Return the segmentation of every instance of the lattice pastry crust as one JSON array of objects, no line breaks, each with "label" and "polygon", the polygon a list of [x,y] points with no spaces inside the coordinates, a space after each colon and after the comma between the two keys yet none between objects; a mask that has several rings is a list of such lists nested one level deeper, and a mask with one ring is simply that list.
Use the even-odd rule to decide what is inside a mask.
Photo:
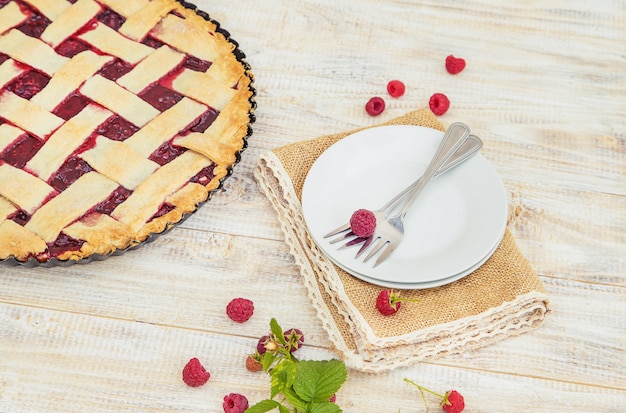
[{"label": "lattice pastry crust", "polygon": [[0,260],[43,263],[85,260],[94,256],[103,257],[139,244],[171,227],[202,204],[230,173],[251,133],[255,105],[252,77],[242,52],[217,23],[191,5],[171,0],[0,0]]}]

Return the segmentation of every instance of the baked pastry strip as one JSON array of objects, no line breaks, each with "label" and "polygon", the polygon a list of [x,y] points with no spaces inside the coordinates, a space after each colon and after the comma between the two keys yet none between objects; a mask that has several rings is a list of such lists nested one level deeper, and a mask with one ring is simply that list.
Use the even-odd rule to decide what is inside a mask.
[{"label": "baked pastry strip", "polygon": [[160,114],[160,111],[139,97],[120,86],[115,82],[98,75],[96,75],[87,80],[80,89],[81,93],[89,98],[121,116],[136,125],[142,127]]},{"label": "baked pastry strip", "polygon": [[44,202],[48,198],[57,192],[50,185],[27,172],[5,163],[0,164],[0,194],[29,214],[34,213]]},{"label": "baked pastry strip", "polygon": [[134,232],[140,230],[158,210],[168,196],[183,186],[202,169],[213,164],[208,158],[191,151],[187,151],[169,163],[163,166],[136,188],[132,194],[111,213],[112,217],[130,226]]},{"label": "baked pastry strip", "polygon": [[49,25],[46,28],[41,35],[41,39],[53,47],[56,47],[77,31],[104,9],[96,2],[92,0],[80,0],[64,10],[61,15]]},{"label": "baked pastry strip", "polygon": [[88,172],[80,177],[63,192],[53,198],[35,212],[24,227],[41,237],[47,243],[54,242],[64,228],[79,218],[92,208],[107,199],[110,194],[118,187],[118,183],[97,172]]},{"label": "baked pastry strip", "polygon": [[55,109],[63,100],[82,85],[86,80],[90,78],[108,63],[114,60],[113,56],[99,55],[89,50],[86,50],[76,55],[62,68],[54,74],[46,86],[38,93],[29,100],[50,111]]},{"label": "baked pastry strip", "polygon": [[65,0],[23,0],[29,4],[50,20],[53,21],[57,19],[64,11],[67,8],[71,6],[71,3]]},{"label": "baked pastry strip", "polygon": [[[80,157],[86,161],[89,165],[97,171],[122,185],[128,189],[133,190],[156,170],[160,165],[140,155],[123,142],[115,141],[102,136],[98,136],[94,147],[80,154]],[[130,169],[128,165],[134,165]]]},{"label": "baked pastry strip", "polygon": [[206,106],[186,97],[184,97],[173,106],[159,115],[141,129],[124,141],[124,143],[143,156],[147,157],[151,154],[165,142],[169,140],[208,110]]},{"label": "baked pastry strip", "polygon": [[138,43],[123,36],[116,31],[106,25],[98,22],[93,29],[79,35],[78,38],[85,41],[103,52],[117,57],[132,64],[138,63],[154,51],[154,49],[141,43]]},{"label": "baked pastry strip", "polygon": [[[63,119],[51,113],[38,105],[15,94],[9,91],[5,91],[0,94],[0,111],[3,117],[15,125],[43,140],[48,137],[51,133],[65,122]],[[32,122],[32,119],[37,119],[37,122]]]},{"label": "baked pastry strip", "polygon": [[88,138],[89,138],[99,125],[105,122],[113,113],[95,104],[90,104],[80,111],[77,115],[70,119],[52,134],[40,149],[30,160],[27,164],[27,168],[36,173],[41,180],[48,181],[52,176],[62,165],[69,156]]},{"label": "baked pastry strip", "polygon": [[19,25],[27,19],[28,15],[23,13],[23,12],[17,4],[13,2],[8,2],[0,11],[0,33],[4,33],[6,31],[14,27]]},{"label": "baked pastry strip", "polygon": [[39,39],[31,37],[16,29],[12,29],[0,37],[0,52],[5,54],[18,61],[37,69],[50,76],[60,69],[67,63],[69,59],[56,53],[54,49]]},{"label": "baked pastry strip", "polygon": [[164,76],[184,61],[185,55],[178,52],[166,45],[165,44],[142,61],[129,72],[117,79],[116,82],[131,92],[138,94],[147,87]]},{"label": "baked pastry strip", "polygon": [[1,152],[15,142],[19,137],[25,133],[24,131],[16,127],[6,123],[0,125],[0,152]]}]

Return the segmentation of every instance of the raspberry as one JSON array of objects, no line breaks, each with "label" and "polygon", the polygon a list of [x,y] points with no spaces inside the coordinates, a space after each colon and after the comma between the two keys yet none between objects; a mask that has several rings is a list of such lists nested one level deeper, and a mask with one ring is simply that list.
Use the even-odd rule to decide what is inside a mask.
[{"label": "raspberry", "polygon": [[365,106],[365,109],[369,115],[373,116],[377,116],[379,115],[384,111],[385,107],[385,102],[381,97],[375,96],[377,97],[373,97],[369,100]]},{"label": "raspberry", "polygon": [[298,350],[303,345],[304,341],[304,336],[301,330],[292,328],[284,332],[284,337],[289,346],[289,351],[292,353]]},{"label": "raspberry", "polygon": [[462,58],[457,58],[452,55],[450,55],[446,57],[445,64],[446,68],[449,73],[454,75],[459,73],[465,69],[466,63],[464,59]]},{"label": "raspberry", "polygon": [[391,290],[386,289],[381,291],[377,297],[376,302],[376,307],[380,313],[386,316],[390,316],[396,313],[400,308],[402,302],[417,302],[421,300],[415,299],[400,298],[399,294],[396,294]]},{"label": "raspberry", "polygon": [[204,385],[208,381],[210,377],[210,373],[205,370],[205,369],[197,358],[192,358],[184,367],[182,373],[182,377],[184,382],[191,387],[196,387]]},{"label": "raspberry", "polygon": [[278,343],[275,341],[274,337],[266,336],[262,336],[259,340],[257,344],[257,352],[260,354],[264,354],[266,351],[275,352],[278,350]]},{"label": "raspberry", "polygon": [[257,346],[256,348],[258,353],[262,355],[263,354],[265,353],[267,349],[266,349],[265,345],[269,340],[269,336],[265,335],[266,336],[262,336],[258,341]]},{"label": "raspberry", "polygon": [[[463,396],[455,390],[451,390],[442,395],[422,386],[407,378],[404,378],[404,381],[413,385],[418,388],[421,394],[425,404],[426,404],[426,400],[424,392],[427,392],[436,396],[442,400],[440,406],[445,413],[461,413],[464,409],[465,405]],[[428,411],[428,406],[426,406],[426,407]]]},{"label": "raspberry", "polygon": [[389,95],[395,98],[401,97],[405,92],[405,87],[404,83],[398,80],[391,80],[387,85],[387,90],[389,94]]},{"label": "raspberry", "polygon": [[262,363],[255,357],[253,356],[248,356],[246,359],[246,369],[251,372],[257,372],[263,369]]},{"label": "raspberry", "polygon": [[333,394],[329,400],[329,402],[334,403],[336,402],[336,394]]},{"label": "raspberry", "polygon": [[248,402],[247,398],[243,395],[235,393],[231,393],[224,397],[223,407],[224,413],[243,413],[248,407]]},{"label": "raspberry", "polygon": [[382,290],[379,294],[376,300],[376,307],[380,313],[386,316],[390,316],[394,314],[399,310],[401,306],[401,302],[397,300],[398,296],[390,290]]},{"label": "raspberry", "polygon": [[435,115],[440,116],[446,113],[450,106],[450,102],[446,95],[441,93],[436,93],[431,96],[429,101],[429,105],[431,110]]},{"label": "raspberry", "polygon": [[376,218],[373,212],[366,209],[359,209],[353,213],[350,219],[350,226],[353,233],[359,237],[368,237],[374,233],[376,226]]},{"label": "raspberry", "polygon": [[461,413],[464,409],[465,405],[463,396],[455,390],[451,390],[445,393],[444,399],[441,403],[442,410],[446,413]]},{"label": "raspberry", "polygon": [[235,322],[242,323],[250,319],[253,314],[254,310],[254,306],[252,301],[244,298],[235,298],[229,302],[226,308],[226,312],[229,317]]}]

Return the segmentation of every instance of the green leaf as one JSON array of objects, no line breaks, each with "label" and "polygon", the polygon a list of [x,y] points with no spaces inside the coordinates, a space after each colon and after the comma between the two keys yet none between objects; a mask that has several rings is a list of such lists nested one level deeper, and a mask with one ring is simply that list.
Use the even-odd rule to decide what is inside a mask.
[{"label": "green leaf", "polygon": [[327,401],[323,402],[316,402],[312,403],[307,411],[309,413],[341,413],[342,409],[334,403]]},{"label": "green leaf", "polygon": [[272,370],[270,374],[271,376],[271,397],[272,399],[278,394],[284,391],[286,388],[291,387],[294,382],[296,371],[296,366],[291,360],[283,359]]},{"label": "green leaf", "polygon": [[276,359],[276,354],[269,352],[267,352],[263,354],[263,356],[262,363],[264,372],[265,371],[266,373],[272,365]]},{"label": "green leaf", "polygon": [[307,360],[299,361],[296,365],[296,375],[293,388],[300,398],[307,402],[321,402],[328,401],[332,395],[336,393],[347,378],[347,370],[344,363],[339,360],[334,359],[322,361]]},{"label": "green leaf", "polygon": [[307,403],[299,397],[291,387],[287,387],[283,392],[283,394],[288,402],[294,407],[296,411],[303,412],[308,412],[308,403]]},{"label": "green leaf", "polygon": [[245,413],[264,413],[275,409],[276,408],[280,408],[280,403],[274,400],[267,399],[261,401],[245,410]]},{"label": "green leaf", "polygon": [[270,322],[270,326],[272,333],[275,337],[276,340],[281,344],[286,345],[286,340],[285,340],[283,331],[281,327],[276,320],[276,319],[272,318]]}]

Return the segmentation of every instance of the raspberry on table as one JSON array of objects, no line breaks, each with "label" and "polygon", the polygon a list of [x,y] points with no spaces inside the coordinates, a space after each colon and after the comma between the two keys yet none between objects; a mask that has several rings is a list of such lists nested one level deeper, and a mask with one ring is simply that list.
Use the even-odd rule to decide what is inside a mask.
[{"label": "raspberry on table", "polygon": [[376,218],[373,212],[369,210],[365,209],[359,209],[353,213],[350,219],[350,226],[353,233],[359,237],[368,237],[374,233],[376,226]]},{"label": "raspberry on table", "polygon": [[446,113],[450,106],[450,102],[448,98],[445,94],[441,93],[436,93],[431,96],[429,102],[429,106],[431,110],[435,115],[440,116]]},{"label": "raspberry on table", "polygon": [[251,372],[257,372],[262,370],[263,366],[261,362],[257,359],[257,357],[249,355],[246,359],[246,369]]},{"label": "raspberry on table", "polygon": [[455,390],[450,390],[444,395],[444,399],[441,403],[442,410],[446,413],[461,413],[464,409],[465,405],[463,396],[459,392]]},{"label": "raspberry on table", "polygon": [[246,322],[252,317],[254,310],[254,305],[252,301],[248,299],[242,298],[235,298],[229,302],[226,308],[226,312],[229,317],[234,321],[240,323]]},{"label": "raspberry on table", "polygon": [[299,329],[292,328],[284,332],[284,337],[289,346],[289,351],[292,353],[298,350],[304,343],[304,337],[303,332]]},{"label": "raspberry on table", "polygon": [[200,362],[198,358],[192,358],[184,367],[182,373],[182,377],[184,382],[191,387],[198,387],[203,385],[210,379],[210,374],[204,367]]},{"label": "raspberry on table", "polygon": [[248,402],[247,398],[243,395],[236,393],[230,393],[224,397],[223,407],[224,413],[243,413],[248,407]]},{"label": "raspberry on table", "polygon": [[459,73],[464,70],[466,65],[466,61],[462,58],[458,58],[452,55],[446,56],[445,64],[446,68],[449,73],[454,75]]},{"label": "raspberry on table", "polygon": [[384,110],[385,108],[385,102],[381,97],[375,96],[377,97],[373,97],[365,104],[365,109],[368,114],[372,116],[377,116],[381,114]]},{"label": "raspberry on table", "polygon": [[401,97],[405,92],[405,86],[403,82],[399,80],[391,80],[387,85],[387,90],[390,96],[391,96],[395,98]]}]

